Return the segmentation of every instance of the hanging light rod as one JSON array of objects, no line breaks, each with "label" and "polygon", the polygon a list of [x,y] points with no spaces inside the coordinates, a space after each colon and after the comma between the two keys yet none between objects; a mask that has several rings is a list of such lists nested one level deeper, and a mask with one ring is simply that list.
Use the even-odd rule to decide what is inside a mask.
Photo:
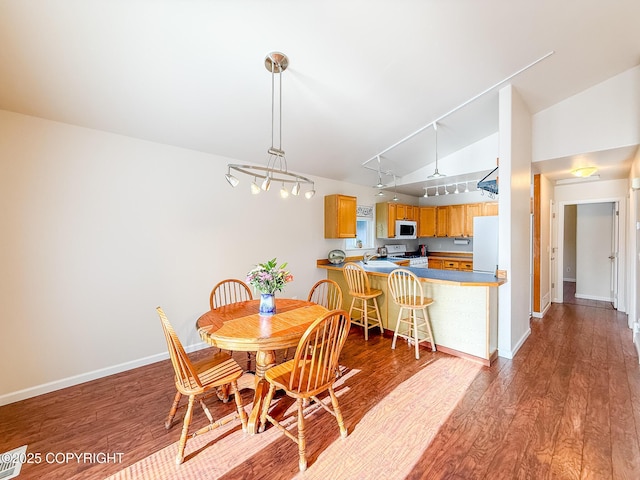
[{"label": "hanging light rod", "polygon": [[476,95],[424,126],[400,140],[394,144],[378,153],[374,156],[361,164],[364,165],[393,149],[430,127],[464,107],[508,81],[549,57],[555,53],[555,51],[551,51],[512,74]]},{"label": "hanging light rod", "polygon": [[[308,199],[312,198],[315,193],[314,182],[306,177],[288,170],[285,153],[282,147],[282,85],[281,74],[289,66],[289,59],[285,54],[278,52],[270,52],[265,59],[265,67],[271,74],[271,147],[267,150],[268,156],[266,167],[257,165],[243,164],[227,164],[228,169],[225,178],[232,187],[236,187],[240,182],[238,178],[233,175],[232,171],[245,174],[254,178],[250,188],[251,193],[255,195],[270,189],[271,183],[281,183],[280,196],[285,199],[291,194],[295,196],[299,195],[302,185],[310,185],[310,189],[305,192],[304,196]],[[275,147],[275,80],[277,74],[279,91],[278,98],[278,145]],[[294,184],[290,192],[285,188],[285,183]],[[262,179],[259,186],[256,179]]]}]

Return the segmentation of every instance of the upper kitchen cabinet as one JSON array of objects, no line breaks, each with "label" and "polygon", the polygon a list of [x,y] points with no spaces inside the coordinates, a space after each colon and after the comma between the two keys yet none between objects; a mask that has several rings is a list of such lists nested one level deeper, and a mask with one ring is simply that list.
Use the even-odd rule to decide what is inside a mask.
[{"label": "upper kitchen cabinet", "polygon": [[400,204],[396,204],[396,220],[405,220],[418,221],[418,214],[419,208],[411,205]]},{"label": "upper kitchen cabinet", "polygon": [[418,232],[418,237],[431,237],[436,236],[436,207],[419,207]]},{"label": "upper kitchen cabinet", "polygon": [[325,227],[324,225],[325,238],[356,238],[356,223],[357,197],[349,196],[338,194],[325,196]]},{"label": "upper kitchen cabinet", "polygon": [[486,203],[482,203],[483,208],[482,215],[485,216],[493,216],[498,215],[498,202],[484,202]]},{"label": "upper kitchen cabinet", "polygon": [[464,203],[459,205],[450,205],[448,208],[448,223],[447,236],[452,237],[459,237],[465,235],[465,207]]},{"label": "upper kitchen cabinet", "polygon": [[482,215],[482,203],[474,203],[472,204],[465,204],[465,221],[464,236],[473,236],[473,219],[478,216]]},{"label": "upper kitchen cabinet", "polygon": [[448,237],[448,230],[449,206],[437,206],[436,209],[436,237]]}]

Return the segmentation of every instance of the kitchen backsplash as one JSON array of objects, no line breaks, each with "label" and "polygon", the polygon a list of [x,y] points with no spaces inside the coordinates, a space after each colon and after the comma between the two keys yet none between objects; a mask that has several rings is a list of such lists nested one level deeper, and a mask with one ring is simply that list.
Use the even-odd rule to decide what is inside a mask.
[{"label": "kitchen backsplash", "polygon": [[465,240],[469,240],[469,243],[461,245],[454,243],[455,238],[443,237],[429,237],[414,240],[376,239],[376,247],[391,244],[402,244],[407,245],[407,251],[413,252],[418,250],[418,245],[424,244],[427,245],[428,251],[461,252],[467,252],[471,253],[473,250],[473,238],[466,237]]}]

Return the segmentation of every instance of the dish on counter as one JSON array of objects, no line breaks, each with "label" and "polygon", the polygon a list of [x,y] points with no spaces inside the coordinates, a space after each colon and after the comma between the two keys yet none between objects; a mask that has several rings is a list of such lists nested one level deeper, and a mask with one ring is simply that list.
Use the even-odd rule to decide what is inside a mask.
[{"label": "dish on counter", "polygon": [[328,258],[329,262],[333,264],[337,264],[342,263],[346,259],[346,255],[344,251],[337,249],[338,250],[333,250],[328,253]]}]

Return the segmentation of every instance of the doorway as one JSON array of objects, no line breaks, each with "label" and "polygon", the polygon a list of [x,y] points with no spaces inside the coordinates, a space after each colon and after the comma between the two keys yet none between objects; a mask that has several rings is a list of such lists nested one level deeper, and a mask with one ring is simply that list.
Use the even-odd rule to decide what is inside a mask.
[{"label": "doorway", "polygon": [[557,226],[558,253],[556,268],[556,279],[559,285],[555,290],[555,302],[563,303],[565,293],[564,282],[574,282],[570,289],[575,293],[575,299],[604,302],[610,302],[614,308],[618,307],[619,214],[618,201],[608,202],[565,203],[560,206],[560,221]]}]

